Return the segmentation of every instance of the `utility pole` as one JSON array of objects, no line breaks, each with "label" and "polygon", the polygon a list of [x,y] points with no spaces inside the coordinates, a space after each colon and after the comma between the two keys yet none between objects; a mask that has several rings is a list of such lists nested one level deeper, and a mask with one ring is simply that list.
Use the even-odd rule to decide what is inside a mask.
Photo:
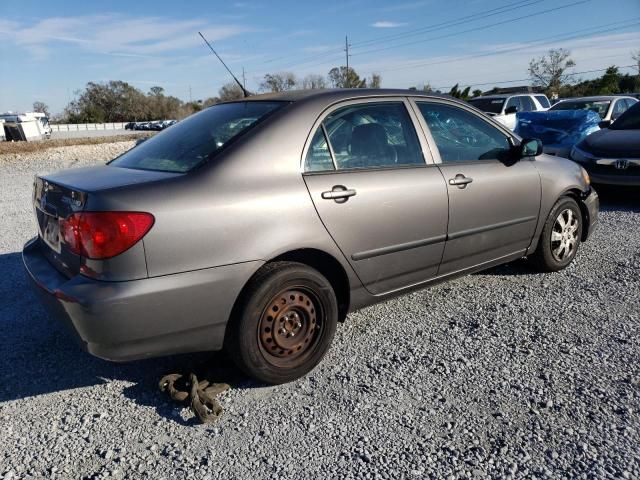
[{"label": "utility pole", "polygon": [[347,88],[350,87],[349,80],[349,49],[350,45],[348,42],[348,37],[346,34],[345,39],[345,44],[346,64],[345,85]]},{"label": "utility pole", "polygon": [[246,82],[245,73],[245,69],[246,68],[242,67],[242,76],[243,86],[246,90]]}]

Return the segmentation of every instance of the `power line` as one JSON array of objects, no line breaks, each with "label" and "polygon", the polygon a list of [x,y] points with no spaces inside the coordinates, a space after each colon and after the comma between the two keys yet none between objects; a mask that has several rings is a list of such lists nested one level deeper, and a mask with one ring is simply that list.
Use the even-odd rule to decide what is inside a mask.
[{"label": "power line", "polygon": [[[468,87],[489,85],[495,85],[511,83],[520,82],[530,81],[530,78],[525,78],[521,79],[508,80],[500,81],[496,81],[480,83],[464,83],[465,89],[468,85]],[[605,67],[607,68],[596,69],[578,72],[574,72],[567,75],[579,75],[583,74],[600,72],[608,70],[609,67]],[[445,90],[453,88],[454,85],[451,86],[433,87],[434,90]],[[619,69],[630,68],[637,68],[637,65],[626,65],[624,66],[615,66]],[[462,81],[457,84],[461,86]]]},{"label": "power line", "polygon": [[[577,39],[589,36],[596,34],[605,33],[623,28],[629,28],[640,24],[640,16],[635,19],[615,22],[597,27],[592,27],[591,28],[578,30],[567,34],[562,34],[551,37],[548,36],[543,39],[530,41],[527,45],[491,51],[480,54],[475,54],[463,56],[451,59],[432,62],[412,62],[405,65],[393,68],[380,70],[376,68],[375,73],[381,73],[400,70],[451,63],[472,59],[500,55],[539,46],[551,44],[556,42]],[[585,30],[590,30],[594,28],[598,30],[578,35],[573,34]],[[603,29],[601,27],[617,24],[619,25],[611,28]],[[618,24],[632,22],[636,22],[622,26]],[[556,38],[563,36],[565,38]]]},{"label": "power line", "polygon": [[[357,45],[361,48],[363,46],[387,41],[389,38],[413,36],[428,32],[475,21],[484,18],[508,12],[512,10],[523,8],[547,0],[520,0],[516,2],[489,10],[472,14],[412,30],[406,31],[402,33],[377,37],[352,44]],[[317,55],[302,57],[303,61],[299,61],[280,67],[284,69],[315,61],[322,58],[335,55],[344,50],[336,48],[327,51]],[[290,56],[282,56],[264,61],[263,63],[268,63],[292,57]]]},{"label": "power line", "polygon": [[[545,14],[578,5],[590,2],[592,0],[580,0],[575,2],[558,7],[540,11],[518,17],[512,18],[470,29],[430,38],[401,44],[366,50],[358,53],[352,53],[352,56],[368,54],[369,53],[376,53],[382,51],[420,43],[420,44],[435,40],[441,39],[475,31],[482,30],[496,26]],[[336,60],[333,59],[306,66],[306,68],[323,65]]]},{"label": "power line", "polygon": [[522,0],[512,4],[506,5],[482,12],[451,20],[403,32],[354,43],[354,48],[358,48],[362,46],[384,42],[391,40],[409,37],[431,32],[458,25],[475,21],[484,18],[486,18],[530,6],[547,0]]}]

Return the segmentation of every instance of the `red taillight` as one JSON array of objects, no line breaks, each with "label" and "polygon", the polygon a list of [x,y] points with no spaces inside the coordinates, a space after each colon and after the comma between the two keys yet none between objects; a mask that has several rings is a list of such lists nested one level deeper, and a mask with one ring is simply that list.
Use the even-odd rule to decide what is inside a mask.
[{"label": "red taillight", "polygon": [[152,214],[141,212],[84,212],[74,214],[60,221],[60,232],[64,241],[74,253],[92,259],[104,259],[113,257],[122,253],[130,248],[142,238],[150,229],[155,221]]}]

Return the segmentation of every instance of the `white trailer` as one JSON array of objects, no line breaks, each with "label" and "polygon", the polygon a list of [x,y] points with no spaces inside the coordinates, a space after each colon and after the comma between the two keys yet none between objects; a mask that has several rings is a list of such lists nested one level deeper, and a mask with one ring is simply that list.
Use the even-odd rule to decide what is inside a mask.
[{"label": "white trailer", "polygon": [[4,133],[8,141],[26,141],[41,140],[46,138],[50,138],[52,130],[48,118],[45,114],[37,112],[26,112],[22,113],[10,112],[0,114],[0,118],[4,123]]}]

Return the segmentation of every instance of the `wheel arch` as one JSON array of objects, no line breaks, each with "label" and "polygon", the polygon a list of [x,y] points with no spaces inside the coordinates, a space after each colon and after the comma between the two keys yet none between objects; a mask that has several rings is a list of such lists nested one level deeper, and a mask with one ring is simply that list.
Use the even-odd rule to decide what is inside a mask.
[{"label": "wheel arch", "polygon": [[308,266],[318,271],[327,279],[334,289],[338,305],[338,321],[344,322],[349,309],[351,299],[350,284],[346,270],[334,256],[324,251],[314,248],[301,248],[281,253],[266,261],[247,279],[235,300],[230,319],[236,315],[245,299],[247,287],[255,276],[266,266],[278,262],[287,261],[300,263]]},{"label": "wheel arch", "polygon": [[302,248],[285,252],[271,259],[267,263],[282,261],[290,261],[304,264],[319,271],[327,279],[334,289],[338,305],[338,320],[343,323],[349,310],[350,300],[350,285],[348,276],[346,271],[340,262],[332,255],[322,250],[311,248]]},{"label": "wheel arch", "polygon": [[579,207],[581,213],[581,217],[583,224],[582,232],[580,241],[585,241],[588,235],[590,223],[591,221],[587,207],[583,202],[584,192],[577,188],[570,188],[564,192],[559,197],[556,203],[563,197],[567,197],[571,198],[576,201]]}]

